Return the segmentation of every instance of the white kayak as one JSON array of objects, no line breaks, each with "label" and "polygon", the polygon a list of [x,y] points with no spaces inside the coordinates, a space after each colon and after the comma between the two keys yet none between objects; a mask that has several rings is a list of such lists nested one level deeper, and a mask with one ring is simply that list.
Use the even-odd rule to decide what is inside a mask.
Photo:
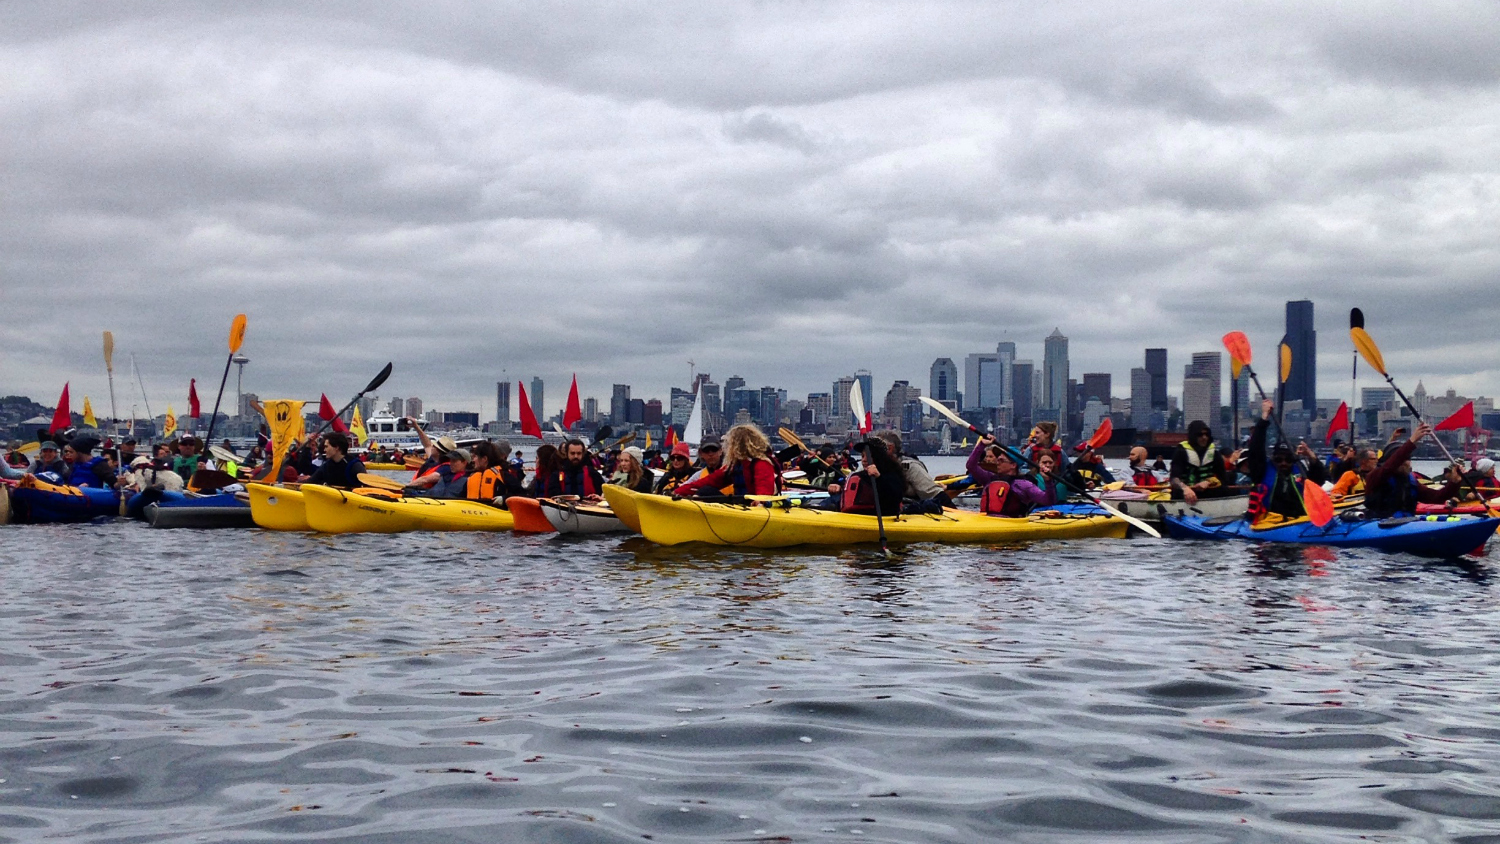
[{"label": "white kayak", "polygon": [[538,501],[543,514],[558,533],[594,534],[616,532],[633,532],[612,511],[606,502],[590,503],[568,498],[547,498]]}]

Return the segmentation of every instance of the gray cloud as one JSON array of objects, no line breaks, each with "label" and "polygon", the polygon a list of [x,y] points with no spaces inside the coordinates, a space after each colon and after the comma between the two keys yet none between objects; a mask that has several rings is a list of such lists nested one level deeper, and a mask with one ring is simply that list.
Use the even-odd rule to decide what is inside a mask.
[{"label": "gray cloud", "polygon": [[231,315],[249,312],[247,388],[268,395],[350,395],[389,358],[397,364],[386,394],[421,395],[436,407],[471,407],[492,397],[495,379],[546,376],[553,407],[570,372],[601,399],[616,380],[655,396],[686,380],[686,363],[805,394],[858,367],[925,385],[929,363],[1016,340],[1033,359],[1054,325],[1072,338],[1073,372],[1112,371],[1121,390],[1146,345],[1169,345],[1175,365],[1237,328],[1268,349],[1280,338],[1283,301],[1309,296],[1318,302],[1324,385],[1347,381],[1346,309],[1360,304],[1401,382],[1496,393],[1497,170],[1494,11],[1486,6],[1349,5],[1313,17],[1297,6],[1142,4],[1104,16],[1095,4],[914,3],[910,4],[600,5],[557,10],[528,4],[106,5],[11,3],[1,8],[0,137],[7,202],[0,206],[1,389],[51,401],[63,379],[97,398],[105,393],[97,336],[106,328],[140,361],[154,405],[183,404],[189,376],[208,383],[221,369]]}]

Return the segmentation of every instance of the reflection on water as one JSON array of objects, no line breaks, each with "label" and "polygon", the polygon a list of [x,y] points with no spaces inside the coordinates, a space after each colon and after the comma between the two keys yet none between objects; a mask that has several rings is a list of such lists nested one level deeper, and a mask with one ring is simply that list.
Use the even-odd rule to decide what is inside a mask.
[{"label": "reflection on water", "polygon": [[162,532],[108,525],[8,529],[0,580],[0,841],[292,840],[865,841],[1094,840],[1126,834],[1155,841],[1490,840],[1500,822],[1499,616],[1486,562],[1436,563],[1375,552],[1139,540],[958,548],[755,550],[661,547],[636,539],[464,535],[319,537],[248,532]]}]

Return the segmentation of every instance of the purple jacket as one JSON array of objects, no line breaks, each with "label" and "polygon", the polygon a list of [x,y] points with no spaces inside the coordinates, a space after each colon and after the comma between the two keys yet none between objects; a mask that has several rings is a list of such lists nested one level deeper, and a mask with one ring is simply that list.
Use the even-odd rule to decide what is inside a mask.
[{"label": "purple jacket", "polygon": [[1029,507],[1046,506],[1055,503],[1048,494],[1027,479],[1011,476],[1003,476],[990,471],[980,465],[984,454],[985,444],[981,439],[966,462],[966,472],[981,486],[997,480],[1007,481],[1010,485],[1011,495]]}]

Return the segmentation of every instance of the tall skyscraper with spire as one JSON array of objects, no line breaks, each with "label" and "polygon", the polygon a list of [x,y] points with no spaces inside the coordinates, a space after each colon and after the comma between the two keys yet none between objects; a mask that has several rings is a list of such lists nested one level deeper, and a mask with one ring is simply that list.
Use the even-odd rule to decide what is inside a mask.
[{"label": "tall skyscraper with spire", "polygon": [[1065,411],[1068,405],[1067,394],[1069,375],[1068,338],[1060,333],[1060,329],[1055,328],[1051,335],[1044,339],[1043,368],[1043,386],[1042,407],[1052,410]]},{"label": "tall skyscraper with spire", "polygon": [[1306,409],[1313,409],[1316,399],[1316,333],[1314,325],[1314,304],[1310,299],[1286,302],[1285,339],[1292,352],[1292,362],[1291,373],[1284,386],[1284,393],[1287,401],[1302,401]]}]

